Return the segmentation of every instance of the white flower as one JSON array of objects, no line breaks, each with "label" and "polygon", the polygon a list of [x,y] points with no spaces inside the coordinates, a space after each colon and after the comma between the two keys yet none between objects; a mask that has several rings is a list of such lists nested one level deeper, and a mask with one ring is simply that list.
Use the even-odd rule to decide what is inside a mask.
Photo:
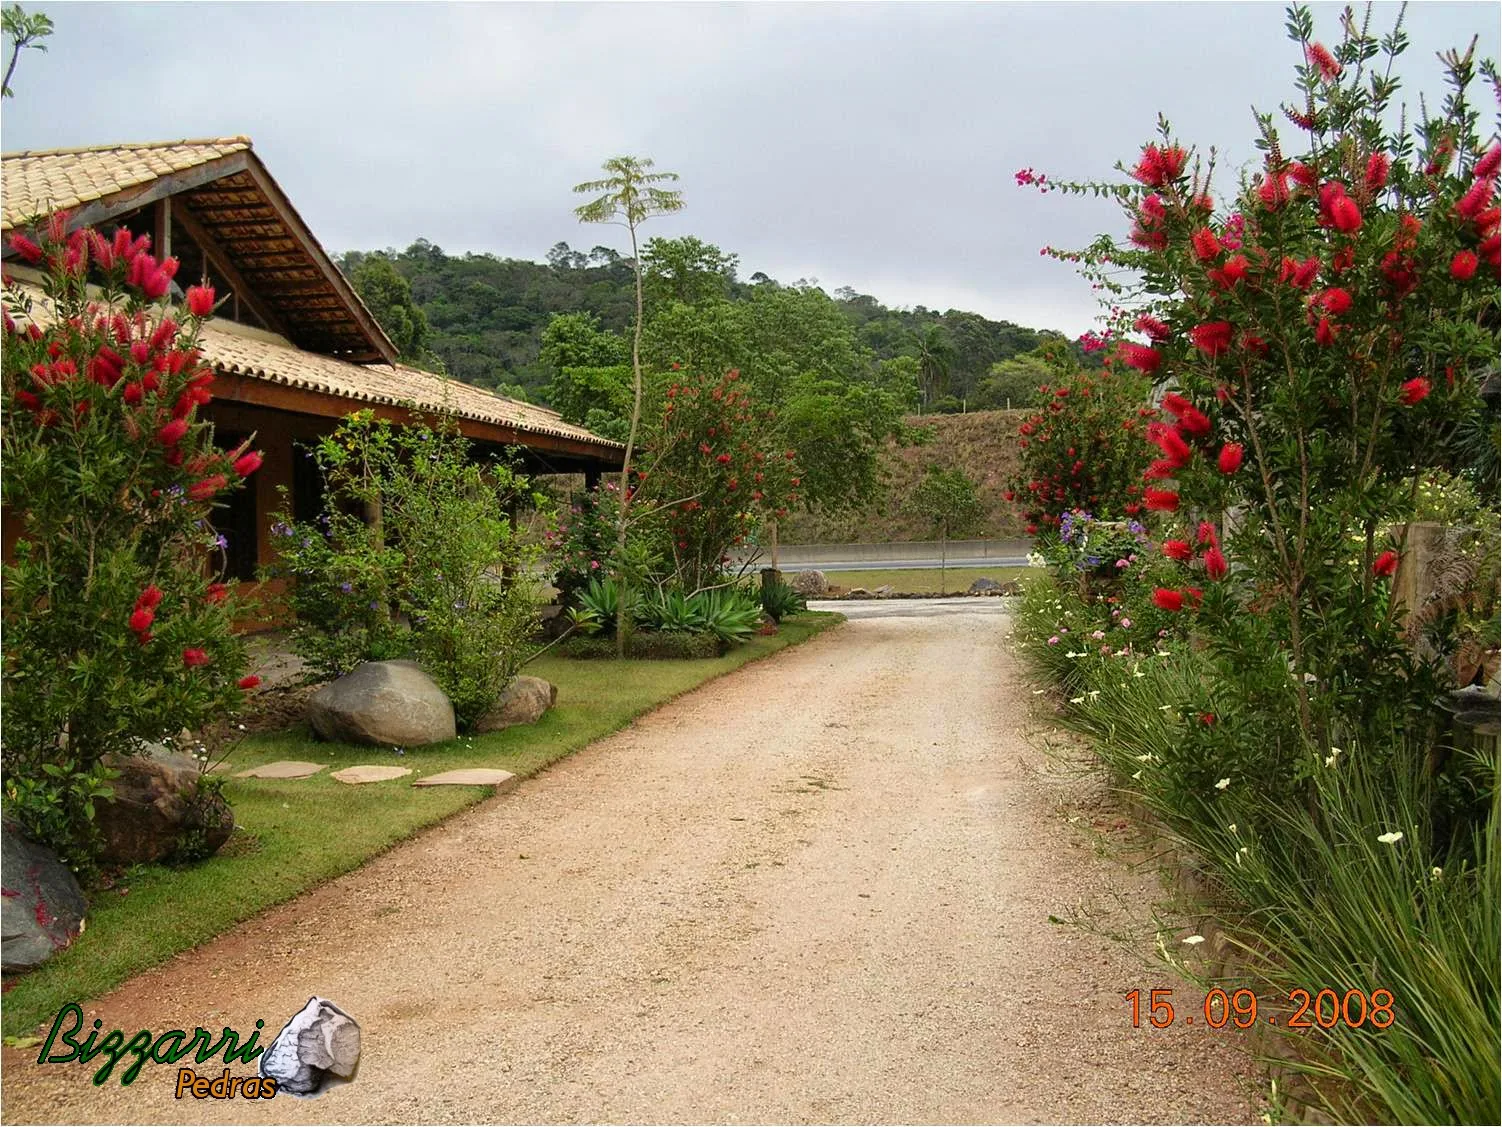
[{"label": "white flower", "polygon": [[1086,656],[1088,655],[1084,652],[1080,652],[1070,651],[1066,653],[1066,657],[1071,658],[1078,658]]},{"label": "white flower", "polygon": [[1136,757],[1137,761],[1142,762],[1149,762],[1153,761],[1154,757],[1150,752]]},{"label": "white flower", "polygon": [[1142,774],[1141,770],[1139,770],[1130,777],[1134,780],[1139,780]]},{"label": "white flower", "polygon": [[1377,840],[1381,843],[1390,845],[1395,844],[1403,839],[1404,835],[1401,831],[1395,831],[1378,835]]},{"label": "white flower", "polygon": [[1166,704],[1158,706],[1159,711],[1167,711],[1172,710],[1175,706],[1171,704]]},{"label": "white flower", "polygon": [[1338,758],[1344,752],[1338,747],[1332,746],[1330,749],[1331,754],[1324,759],[1325,767],[1330,768],[1334,766]]},{"label": "white flower", "polygon": [[1195,934],[1184,938],[1182,942],[1187,945],[1194,946],[1204,943],[1206,939],[1201,935]]},{"label": "white flower", "polygon": [[1032,695],[1040,695],[1046,692],[1046,689],[1036,689],[1032,691]]},{"label": "white flower", "polygon": [[1237,824],[1233,822],[1229,824],[1227,828],[1230,832],[1234,834],[1239,832]]},{"label": "white flower", "polygon": [[1040,568],[1046,566],[1046,561],[1042,554],[1036,551],[1028,553],[1027,562],[1029,567]]},{"label": "white flower", "polygon": [[1074,704],[1079,704],[1084,702],[1085,698],[1083,695],[1073,698],[1069,698],[1069,703]]},{"label": "white flower", "polygon": [[1214,784],[1217,790],[1224,790],[1228,788],[1231,782],[1229,776],[1221,779]]},{"label": "white flower", "polygon": [[1436,866],[1431,871],[1431,877],[1435,880],[1440,880],[1443,876],[1443,868]]}]

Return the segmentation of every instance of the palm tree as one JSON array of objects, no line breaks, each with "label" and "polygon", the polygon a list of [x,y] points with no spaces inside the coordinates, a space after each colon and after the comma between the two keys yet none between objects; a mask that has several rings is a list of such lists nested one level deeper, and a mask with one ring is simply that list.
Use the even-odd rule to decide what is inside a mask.
[{"label": "palm tree", "polygon": [[954,356],[954,349],[941,323],[932,322],[913,335],[919,367],[919,379],[925,405],[947,393],[951,366]]}]

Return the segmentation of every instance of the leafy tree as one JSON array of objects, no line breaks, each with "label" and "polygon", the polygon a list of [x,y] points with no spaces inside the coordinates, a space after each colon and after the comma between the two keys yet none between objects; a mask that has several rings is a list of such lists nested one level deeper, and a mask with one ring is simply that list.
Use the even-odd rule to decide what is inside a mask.
[{"label": "leafy tree", "polygon": [[39,11],[28,16],[18,3],[4,8],[0,15],[0,26],[5,36],[11,40],[12,52],[0,90],[2,97],[13,97],[14,93],[10,86],[22,50],[28,48],[44,52],[48,49],[40,40],[51,35],[54,29],[49,17]]},{"label": "leafy tree", "polygon": [[411,284],[403,277],[385,254],[362,255],[352,271],[349,280],[366,306],[396,347],[401,360],[414,366],[442,371],[442,363],[430,352],[431,332],[427,317],[413,300]]},{"label": "leafy tree", "polygon": [[695,305],[706,301],[726,298],[734,281],[738,258],[692,236],[677,238],[653,238],[646,243],[643,253],[644,279],[650,303],[658,306],[671,302]]},{"label": "leafy tree", "polygon": [[927,520],[940,533],[941,555],[941,594],[946,593],[945,572],[947,564],[947,538],[953,534],[962,534],[976,527],[983,515],[983,508],[977,495],[977,484],[960,469],[946,469],[930,463],[908,499],[907,507]]},{"label": "leafy tree", "polygon": [[[677,173],[653,172],[651,159],[624,156],[608,159],[602,167],[608,177],[575,185],[574,192],[595,195],[594,199],[574,210],[582,223],[617,223],[628,228],[635,288],[635,314],[631,349],[632,383],[631,416],[620,478],[620,504],[618,520],[618,556],[625,557],[631,498],[630,476],[635,444],[638,437],[644,391],[642,378],[641,345],[643,322],[643,275],[637,231],[648,218],[682,210],[684,204],[681,192],[658,186],[678,180]],[[622,598],[618,612],[617,631],[618,656],[625,657],[627,600]],[[617,573],[624,591],[625,574]]]},{"label": "leafy tree", "polygon": [[1057,379],[1063,374],[1039,349],[1009,359],[995,362],[991,365],[986,377],[975,387],[972,404],[978,409],[1016,407],[1024,407],[1032,401],[1039,387]]}]

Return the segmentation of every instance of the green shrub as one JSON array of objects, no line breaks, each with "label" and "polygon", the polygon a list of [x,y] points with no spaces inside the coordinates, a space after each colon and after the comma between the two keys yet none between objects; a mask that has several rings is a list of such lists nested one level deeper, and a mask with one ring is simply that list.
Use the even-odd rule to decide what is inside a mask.
[{"label": "green shrub", "polygon": [[759,599],[741,587],[719,587],[700,592],[693,597],[700,602],[706,632],[723,641],[731,644],[743,642],[750,638],[762,621]]},{"label": "green shrub", "polygon": [[[714,658],[723,655],[730,646],[714,635],[706,633],[687,633],[675,631],[648,631],[631,634],[627,647],[627,657],[633,659],[660,660],[694,660]],[[617,656],[614,640],[598,637],[571,637],[560,644],[559,651],[565,657],[584,660],[614,660]]]},{"label": "green shrub", "polygon": [[788,584],[780,581],[763,586],[761,590],[761,604],[763,612],[776,623],[784,619],[807,610],[806,600]]}]

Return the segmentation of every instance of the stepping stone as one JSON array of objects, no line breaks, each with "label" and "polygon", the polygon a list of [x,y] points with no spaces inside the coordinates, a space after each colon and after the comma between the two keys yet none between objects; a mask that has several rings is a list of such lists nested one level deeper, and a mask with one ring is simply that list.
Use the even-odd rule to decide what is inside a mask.
[{"label": "stepping stone", "polygon": [[506,771],[497,769],[471,768],[452,770],[417,779],[411,785],[415,787],[450,785],[485,786],[494,786],[499,787],[515,780],[514,774]]},{"label": "stepping stone", "polygon": [[333,772],[330,777],[342,783],[354,785],[392,780],[412,773],[412,769],[394,766],[360,765]]},{"label": "stepping stone", "polygon": [[325,769],[328,765],[302,761],[277,761],[236,773],[236,778],[289,779],[300,779],[309,777]]}]

